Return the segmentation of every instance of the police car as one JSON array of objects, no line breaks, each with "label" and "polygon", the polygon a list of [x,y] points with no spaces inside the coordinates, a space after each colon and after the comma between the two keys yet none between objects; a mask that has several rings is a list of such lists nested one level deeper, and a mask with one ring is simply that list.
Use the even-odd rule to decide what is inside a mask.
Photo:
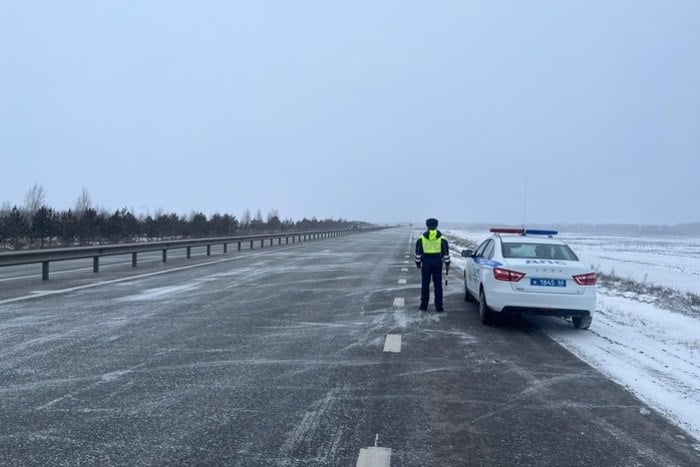
[{"label": "police car", "polygon": [[574,327],[584,329],[590,326],[596,305],[596,273],[582,263],[568,245],[555,237],[557,232],[553,230],[513,229],[491,229],[492,236],[483,242],[475,251],[465,249],[460,253],[468,260],[464,271],[465,301],[478,300],[480,320],[486,324],[492,322],[497,313],[527,313],[571,318]]}]

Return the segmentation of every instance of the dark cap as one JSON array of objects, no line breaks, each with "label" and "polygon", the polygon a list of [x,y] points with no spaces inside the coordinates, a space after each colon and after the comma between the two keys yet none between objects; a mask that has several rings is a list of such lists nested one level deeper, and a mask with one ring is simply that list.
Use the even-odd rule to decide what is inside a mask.
[{"label": "dark cap", "polygon": [[426,220],[426,227],[431,230],[436,229],[438,225],[438,220],[434,218],[430,218]]}]

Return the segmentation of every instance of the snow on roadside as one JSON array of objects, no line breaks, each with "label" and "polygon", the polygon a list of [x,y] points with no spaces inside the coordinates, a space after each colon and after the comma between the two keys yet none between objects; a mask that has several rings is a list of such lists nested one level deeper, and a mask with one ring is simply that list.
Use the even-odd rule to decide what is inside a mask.
[{"label": "snow on roadside", "polygon": [[608,274],[613,273],[619,277],[670,288],[680,291],[700,295],[700,240],[696,237],[671,237],[667,238],[612,236],[574,235],[561,235],[562,240],[566,241],[586,264],[591,265],[601,272]]},{"label": "snow on roadside", "polygon": [[545,317],[528,318],[553,339],[583,360],[625,387],[643,401],[664,415],[696,438],[700,439],[700,321],[688,316],[659,309],[651,305],[622,297],[609,297],[602,289],[598,299],[598,305],[591,328],[586,332],[574,329],[569,322]]},{"label": "snow on roadside", "polygon": [[[623,296],[599,286],[597,309],[593,317],[593,323],[588,331],[577,330],[569,323],[560,319],[544,317],[529,317],[528,320],[535,324],[553,339],[583,360],[626,388],[640,399],[696,438],[700,439],[700,319],[696,316],[690,316],[663,309],[646,302],[645,298],[629,292]],[[449,231],[446,238],[464,239],[479,243],[489,234],[458,231]],[[633,277],[644,277],[644,270],[649,270],[649,265],[626,261],[626,267]],[[452,252],[453,263],[463,269],[464,261],[459,255],[459,247]],[[637,238],[627,244],[645,244]],[[627,257],[635,257],[635,251],[627,251]],[[672,262],[672,258],[665,258],[661,264]],[[569,242],[573,249],[578,252],[574,242]],[[664,267],[652,268],[658,272]]]}]

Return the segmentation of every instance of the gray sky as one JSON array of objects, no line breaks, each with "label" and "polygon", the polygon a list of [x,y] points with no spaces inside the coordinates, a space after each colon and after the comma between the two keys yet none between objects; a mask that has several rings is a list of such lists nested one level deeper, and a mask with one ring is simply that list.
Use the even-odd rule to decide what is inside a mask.
[{"label": "gray sky", "polygon": [[431,216],[453,222],[522,222],[527,184],[527,222],[677,223],[700,220],[700,1],[548,1],[476,2],[374,1],[201,2],[163,1],[0,1],[0,200],[19,204],[35,182],[45,186],[49,205],[62,209],[72,206],[84,186],[96,204],[111,210],[127,206],[138,212],[228,212],[240,216],[244,209],[279,210],[282,217],[340,217],[373,221],[419,220]]}]

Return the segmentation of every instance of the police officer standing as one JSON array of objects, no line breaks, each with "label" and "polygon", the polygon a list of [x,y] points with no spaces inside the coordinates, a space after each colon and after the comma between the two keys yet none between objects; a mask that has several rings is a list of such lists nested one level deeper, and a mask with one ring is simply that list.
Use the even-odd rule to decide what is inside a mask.
[{"label": "police officer standing", "polygon": [[430,217],[426,222],[427,231],[423,233],[416,243],[415,250],[415,259],[416,267],[421,269],[422,282],[421,291],[420,310],[426,311],[430,296],[429,286],[432,277],[434,289],[434,301],[436,312],[443,312],[442,266],[444,262],[449,269],[450,259],[448,241],[443,237],[441,232],[437,230],[438,220]]}]

